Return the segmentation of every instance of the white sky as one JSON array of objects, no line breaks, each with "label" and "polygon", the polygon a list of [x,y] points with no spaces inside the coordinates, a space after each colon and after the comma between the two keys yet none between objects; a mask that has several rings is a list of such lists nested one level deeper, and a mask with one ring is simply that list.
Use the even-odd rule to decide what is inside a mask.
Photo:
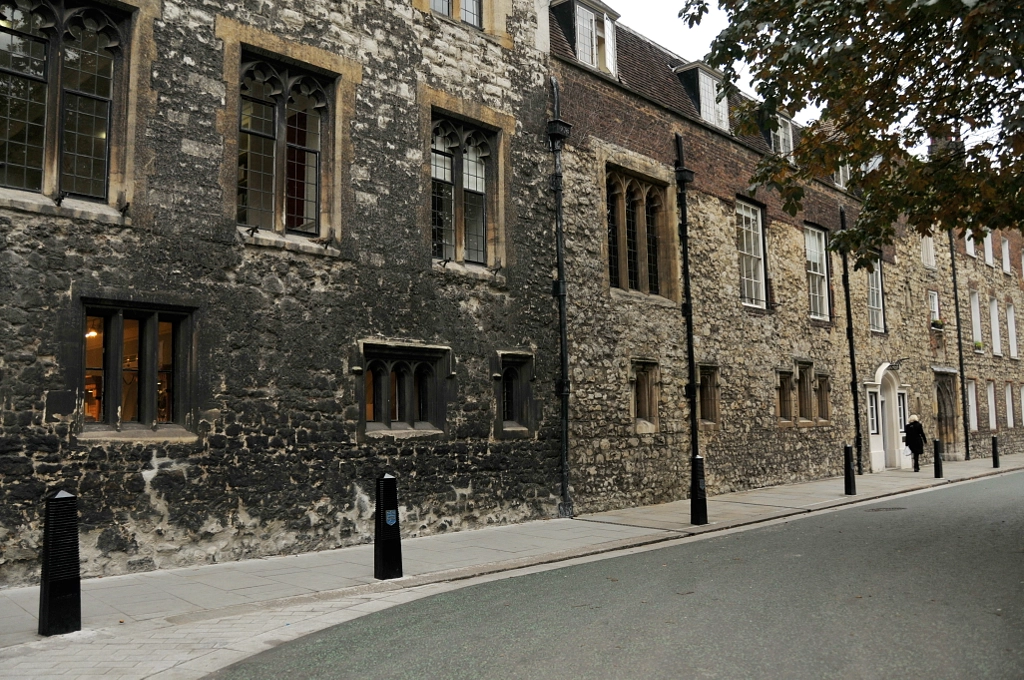
[{"label": "white sky", "polygon": [[[685,0],[604,0],[608,5],[621,14],[620,23],[626,26],[688,60],[702,60],[706,55],[714,38],[727,24],[725,12],[719,10],[714,0],[709,1],[710,9],[698,26],[688,29],[686,21],[678,17],[678,12],[685,5]],[[799,123],[807,123],[818,115],[817,109],[807,109],[794,117]],[[754,91],[748,78],[739,84],[742,90],[753,96]],[[747,68],[740,66],[739,73],[746,74]]]}]

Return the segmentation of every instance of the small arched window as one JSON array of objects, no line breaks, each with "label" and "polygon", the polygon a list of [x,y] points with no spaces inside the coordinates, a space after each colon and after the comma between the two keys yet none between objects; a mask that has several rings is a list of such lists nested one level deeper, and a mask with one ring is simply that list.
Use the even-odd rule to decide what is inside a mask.
[{"label": "small arched window", "polygon": [[265,230],[315,236],[320,234],[322,148],[329,117],[327,107],[327,84],[321,79],[292,67],[263,60],[243,58],[242,71],[238,150],[237,219],[239,225]]},{"label": "small arched window", "polygon": [[390,346],[382,345],[384,350],[371,348],[363,381],[363,407],[367,431],[387,429],[394,430],[410,429],[427,430],[444,430],[445,411],[441,387],[438,382],[439,373],[437,365],[447,354],[447,350],[428,348],[420,353],[393,350]]}]

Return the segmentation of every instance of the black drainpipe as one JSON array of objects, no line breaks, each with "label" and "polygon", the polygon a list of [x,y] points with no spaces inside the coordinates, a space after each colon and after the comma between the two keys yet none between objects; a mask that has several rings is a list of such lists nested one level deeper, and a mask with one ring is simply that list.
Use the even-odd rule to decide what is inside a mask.
[{"label": "black drainpipe", "polygon": [[[684,300],[682,306],[682,312],[686,322],[686,334],[688,369],[688,380],[686,391],[689,409],[691,448],[691,476],[696,472],[696,466],[692,463],[699,457],[699,430],[697,400],[697,383],[698,379],[695,359],[693,305],[690,269],[688,212],[687,197],[687,184],[694,182],[694,171],[685,168],[683,141],[682,136],[676,132],[675,139],[677,157],[675,168],[675,175],[677,186],[677,201],[679,205],[680,217],[678,228],[681,250]],[[695,492],[695,488],[691,488],[691,498]],[[698,480],[694,479],[693,484],[699,484]]]},{"label": "black drainpipe", "polygon": [[[850,385],[852,394],[855,434],[855,443],[858,475],[863,475],[863,440],[860,417],[859,402],[860,387],[858,383],[853,323],[851,302],[848,257],[848,252],[845,247],[842,251],[843,273],[842,279],[846,308],[847,334],[851,375],[851,381]],[[840,230],[845,231],[847,227],[845,207],[840,206]]]},{"label": "black drainpipe", "polygon": [[969,439],[970,433],[970,425],[969,420],[964,360],[963,339],[960,302],[958,288],[958,279],[956,261],[956,252],[953,231],[949,229],[948,234],[951,262],[952,277],[955,311],[957,326],[957,334],[962,412],[964,434],[965,460],[971,460]]},{"label": "black drainpipe", "polygon": [[569,472],[569,402],[570,394],[568,337],[567,330],[567,295],[565,263],[563,196],[563,170],[562,151],[564,141],[570,136],[572,126],[560,118],[560,95],[558,80],[552,76],[554,117],[547,124],[547,133],[555,161],[555,171],[551,178],[551,188],[555,195],[556,209],[556,230],[557,278],[554,282],[553,294],[559,301],[560,351],[561,374],[555,389],[561,400],[561,499],[558,508],[558,517],[573,518],[573,502],[570,495]]}]

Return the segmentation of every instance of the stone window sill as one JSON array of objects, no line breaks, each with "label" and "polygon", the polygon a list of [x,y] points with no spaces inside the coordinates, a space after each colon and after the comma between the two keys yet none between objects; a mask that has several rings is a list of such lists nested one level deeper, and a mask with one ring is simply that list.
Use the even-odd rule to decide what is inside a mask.
[{"label": "stone window sill", "polygon": [[784,419],[780,419],[778,422],[778,427],[785,429],[794,428],[795,424],[792,420]]},{"label": "stone window sill", "polygon": [[168,424],[159,426],[156,430],[137,424],[125,424],[119,432],[111,426],[101,425],[86,425],[84,430],[76,436],[79,443],[115,443],[124,442],[154,444],[168,443],[173,444],[188,444],[195,443],[199,440],[199,436],[178,425]]},{"label": "stone window sill", "polygon": [[507,421],[502,424],[500,439],[526,439],[530,437],[531,433],[529,429],[512,421]]},{"label": "stone window sill", "polygon": [[811,317],[810,320],[810,326],[816,328],[827,330],[832,330],[834,323],[830,320]]},{"label": "stone window sill", "polygon": [[237,234],[240,241],[246,245],[275,248],[307,254],[336,258],[341,256],[341,251],[331,245],[322,245],[307,237],[290,234],[281,234],[264,230],[258,230],[250,235],[250,228],[237,225]]},{"label": "stone window sill", "polygon": [[657,424],[648,420],[641,418],[637,418],[635,421],[635,434],[653,434],[658,432],[658,428]]},{"label": "stone window sill", "polygon": [[650,304],[675,310],[677,306],[675,302],[660,295],[647,293],[637,290],[628,290],[612,286],[611,291],[612,299],[643,301]]},{"label": "stone window sill", "polygon": [[488,283],[503,289],[507,283],[505,275],[500,272],[500,267],[496,270],[492,270],[484,265],[450,261],[446,262],[433,258],[432,267],[434,272],[446,276],[468,278]]},{"label": "stone window sill", "polygon": [[743,311],[748,314],[754,316],[766,316],[772,313],[770,309],[746,303],[741,303]]},{"label": "stone window sill", "polygon": [[716,431],[720,429],[719,423],[712,421],[706,421],[702,420],[699,424],[699,430],[704,431]]},{"label": "stone window sill", "polygon": [[87,220],[107,224],[131,226],[131,219],[123,216],[118,210],[106,204],[67,197],[59,207],[51,198],[41,194],[4,188],[0,188],[0,207],[7,208],[33,213],[61,217]]},{"label": "stone window sill", "polygon": [[367,429],[364,436],[368,439],[384,441],[411,440],[423,440],[440,439],[444,437],[444,431],[436,429],[415,429],[411,428],[395,429],[382,428],[380,429]]}]

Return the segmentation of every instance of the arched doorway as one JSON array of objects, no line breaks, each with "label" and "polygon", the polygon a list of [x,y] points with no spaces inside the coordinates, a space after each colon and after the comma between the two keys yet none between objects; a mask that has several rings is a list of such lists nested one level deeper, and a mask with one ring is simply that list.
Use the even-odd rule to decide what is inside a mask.
[{"label": "arched doorway", "polygon": [[902,455],[904,444],[903,437],[909,413],[907,391],[907,386],[902,384],[898,372],[888,363],[882,363],[876,372],[874,380],[866,384],[871,468],[871,472],[880,472],[886,469],[900,469],[912,467],[912,460]]}]

